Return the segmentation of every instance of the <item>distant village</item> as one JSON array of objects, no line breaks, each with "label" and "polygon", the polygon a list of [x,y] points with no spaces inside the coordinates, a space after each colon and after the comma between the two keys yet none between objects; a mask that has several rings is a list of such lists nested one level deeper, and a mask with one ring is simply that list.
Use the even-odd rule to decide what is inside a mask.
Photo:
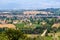
[{"label": "distant village", "polygon": [[[34,18],[32,19],[37,18],[35,19],[44,18],[58,18],[59,20],[60,16],[59,14],[55,14],[50,12],[42,11],[22,11],[24,12],[20,12],[22,13],[20,14],[15,15],[10,12],[0,12],[0,24],[6,24],[11,23],[15,24],[19,22],[20,21],[24,21],[29,19],[30,18]],[[11,21],[12,20],[14,21]]]}]

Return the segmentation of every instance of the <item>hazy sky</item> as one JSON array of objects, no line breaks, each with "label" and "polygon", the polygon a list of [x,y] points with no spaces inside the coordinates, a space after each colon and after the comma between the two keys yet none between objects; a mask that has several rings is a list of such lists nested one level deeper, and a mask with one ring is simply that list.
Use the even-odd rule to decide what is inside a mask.
[{"label": "hazy sky", "polygon": [[35,9],[48,8],[60,8],[60,0],[0,0],[0,9]]}]

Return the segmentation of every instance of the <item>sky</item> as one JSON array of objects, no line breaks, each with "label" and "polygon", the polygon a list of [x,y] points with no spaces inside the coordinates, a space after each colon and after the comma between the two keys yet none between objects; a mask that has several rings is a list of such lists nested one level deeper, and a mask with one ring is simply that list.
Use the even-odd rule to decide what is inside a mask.
[{"label": "sky", "polygon": [[0,0],[0,9],[37,9],[50,8],[60,8],[60,0]]}]

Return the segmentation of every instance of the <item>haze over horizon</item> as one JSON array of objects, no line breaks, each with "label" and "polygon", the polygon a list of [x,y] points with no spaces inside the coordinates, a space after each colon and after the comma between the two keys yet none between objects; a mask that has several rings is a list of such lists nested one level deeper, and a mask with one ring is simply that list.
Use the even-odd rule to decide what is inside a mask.
[{"label": "haze over horizon", "polygon": [[0,0],[0,9],[37,9],[50,8],[60,8],[60,0]]}]

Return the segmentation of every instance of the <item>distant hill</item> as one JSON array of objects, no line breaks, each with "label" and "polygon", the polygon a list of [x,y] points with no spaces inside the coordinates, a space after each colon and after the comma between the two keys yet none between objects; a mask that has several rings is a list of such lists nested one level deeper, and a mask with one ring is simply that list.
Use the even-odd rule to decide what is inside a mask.
[{"label": "distant hill", "polygon": [[49,8],[45,9],[41,9],[37,11],[44,11],[49,12],[56,13],[60,14],[60,8]]}]

